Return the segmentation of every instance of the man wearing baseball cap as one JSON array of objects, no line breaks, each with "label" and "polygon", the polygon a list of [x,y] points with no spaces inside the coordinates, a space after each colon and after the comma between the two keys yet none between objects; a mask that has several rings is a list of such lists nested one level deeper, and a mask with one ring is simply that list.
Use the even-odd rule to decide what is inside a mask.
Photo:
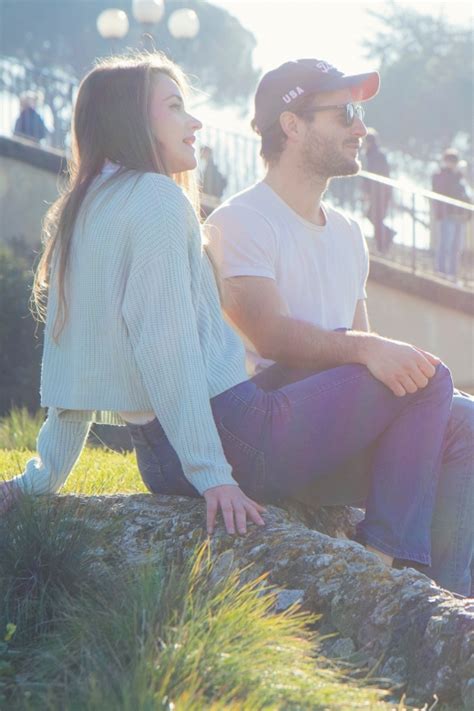
[{"label": "man wearing baseball cap", "polygon": [[[253,127],[261,138],[261,154],[267,171],[264,180],[226,201],[207,220],[210,248],[222,277],[224,310],[245,339],[249,369],[262,387],[270,390],[304,378],[310,373],[355,363],[363,364],[374,378],[381,382],[399,398],[426,387],[436,371],[440,359],[413,346],[370,333],[366,302],[366,282],[369,264],[367,248],[358,222],[321,200],[331,178],[358,174],[360,167],[358,154],[366,132],[363,103],[376,96],[381,81],[377,72],[348,75],[319,59],[301,59],[287,62],[263,76],[256,91]],[[431,528],[431,565],[422,569],[444,587],[465,596],[471,594],[471,566],[474,544],[474,484],[473,459],[474,399],[456,394],[443,445],[441,470]],[[371,451],[366,450],[344,464],[339,471],[329,473],[299,496],[305,503],[312,499],[322,505],[363,503],[369,490]],[[364,412],[352,423],[353,427],[364,427]],[[393,564],[393,557],[377,553],[387,564]]]}]

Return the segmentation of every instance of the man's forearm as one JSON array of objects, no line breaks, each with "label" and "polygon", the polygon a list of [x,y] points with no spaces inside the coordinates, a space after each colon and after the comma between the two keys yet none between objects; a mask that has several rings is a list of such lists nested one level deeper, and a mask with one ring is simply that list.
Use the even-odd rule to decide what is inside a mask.
[{"label": "man's forearm", "polygon": [[272,335],[267,340],[266,346],[261,355],[291,367],[325,369],[351,363],[365,363],[367,341],[371,338],[369,334],[357,331],[339,332],[325,330],[307,322],[283,316],[275,324]]}]

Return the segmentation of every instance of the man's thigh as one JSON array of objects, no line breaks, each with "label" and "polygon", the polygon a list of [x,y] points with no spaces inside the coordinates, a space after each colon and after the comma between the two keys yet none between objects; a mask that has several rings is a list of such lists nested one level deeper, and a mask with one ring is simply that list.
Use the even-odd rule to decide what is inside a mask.
[{"label": "man's thigh", "polygon": [[[370,486],[371,463],[375,444],[353,456],[340,467],[321,476],[309,486],[294,494],[293,498],[307,504],[315,504],[319,506],[328,506],[345,505],[364,506]],[[290,368],[277,363],[254,376],[253,381],[262,389],[268,392],[305,379],[319,371],[314,369]]]},{"label": "man's thigh", "polygon": [[372,458],[375,447],[373,445],[353,456],[336,469],[318,477],[313,483],[293,496],[297,500],[309,505],[327,506],[348,505],[364,507],[370,487]]}]

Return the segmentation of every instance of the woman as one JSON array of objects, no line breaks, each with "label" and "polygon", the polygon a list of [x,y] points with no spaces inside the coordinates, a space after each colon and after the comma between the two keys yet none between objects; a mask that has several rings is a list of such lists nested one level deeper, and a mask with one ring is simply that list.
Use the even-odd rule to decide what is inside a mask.
[{"label": "woman", "polygon": [[[246,533],[247,520],[264,526],[262,501],[274,502],[300,491],[363,449],[373,445],[372,480],[366,515],[358,533],[368,547],[389,564],[396,557],[429,564],[431,523],[441,447],[452,398],[452,381],[445,366],[432,367],[427,387],[398,399],[362,365],[343,366],[273,390],[259,388],[258,379],[247,380],[242,343],[222,318],[213,269],[202,245],[199,225],[191,203],[194,193],[190,171],[196,167],[194,144],[200,122],[185,111],[185,82],[177,67],[161,56],[131,58],[115,58],[100,64],[84,79],[79,90],[73,124],[73,159],[69,189],[48,214],[46,248],[36,277],[35,294],[38,305],[48,290],[42,381],[42,404],[50,409],[38,439],[39,458],[29,461],[23,474],[2,487],[4,509],[22,492],[42,494],[58,491],[79,457],[92,422],[127,423],[136,451],[139,469],[149,489],[156,493],[204,496],[207,508],[207,530],[212,533],[219,509],[229,533]],[[363,407],[373,415],[363,418],[363,426],[347,428]],[[324,425],[314,425],[323,412]]]}]

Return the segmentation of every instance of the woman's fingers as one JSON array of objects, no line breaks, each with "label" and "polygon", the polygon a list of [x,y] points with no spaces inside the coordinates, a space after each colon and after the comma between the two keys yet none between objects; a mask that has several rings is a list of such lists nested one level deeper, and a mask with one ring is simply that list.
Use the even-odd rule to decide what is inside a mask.
[{"label": "woman's fingers", "polygon": [[234,509],[236,525],[238,533],[242,535],[246,534],[247,530],[247,514],[246,510],[242,504],[237,504]]},{"label": "woman's fingers", "polygon": [[225,527],[227,532],[232,535],[237,531],[239,534],[244,535],[247,531],[247,515],[253,523],[261,526],[266,524],[260,514],[265,512],[265,508],[245,495],[238,486],[219,486],[208,490],[204,494],[207,506],[207,531],[210,536],[213,533],[218,510],[220,509],[223,517]]},{"label": "woman's fingers", "polygon": [[220,504],[225,526],[227,532],[232,535],[235,533],[234,514],[234,509],[232,505],[231,501],[226,501]]},{"label": "woman's fingers", "polygon": [[266,509],[260,505],[255,502],[251,502],[251,505],[247,505],[247,511],[251,520],[256,524],[260,526],[264,526],[265,522],[260,513],[266,511]]},{"label": "woman's fingers", "polygon": [[254,507],[257,511],[261,513],[265,513],[266,511],[266,507],[251,499],[247,496],[244,493],[245,500],[247,504],[249,504]]},{"label": "woman's fingers", "polygon": [[217,498],[211,497],[206,497],[206,507],[207,527],[207,531],[210,536],[213,533],[215,525],[216,516],[218,508],[218,503]]}]

